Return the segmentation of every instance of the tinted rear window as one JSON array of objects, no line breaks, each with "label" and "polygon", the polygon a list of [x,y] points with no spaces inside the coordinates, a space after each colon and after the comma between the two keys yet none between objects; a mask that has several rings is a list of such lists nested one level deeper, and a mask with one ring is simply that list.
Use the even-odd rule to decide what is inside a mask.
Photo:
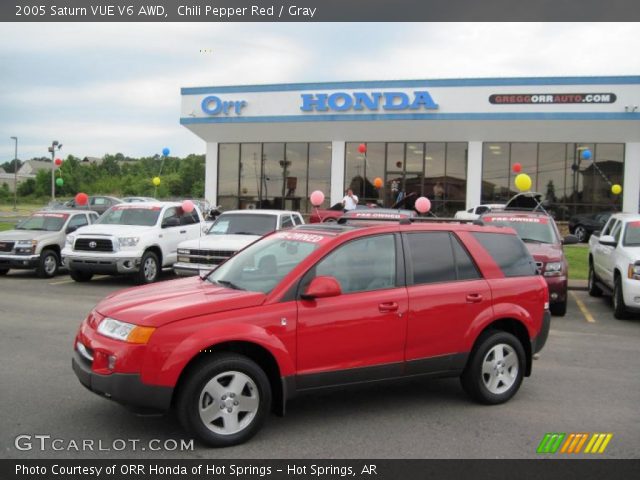
[{"label": "tinted rear window", "polygon": [[535,262],[521,240],[517,236],[505,234],[476,232],[472,234],[490,254],[499,266],[506,277],[512,277],[536,275],[537,270]]}]

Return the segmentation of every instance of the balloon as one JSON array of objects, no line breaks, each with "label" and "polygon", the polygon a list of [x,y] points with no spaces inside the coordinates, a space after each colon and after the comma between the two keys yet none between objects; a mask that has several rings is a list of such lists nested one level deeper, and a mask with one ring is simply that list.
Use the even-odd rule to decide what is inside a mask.
[{"label": "balloon", "polygon": [[363,143],[358,146],[358,151],[361,153],[366,153],[367,149],[367,148],[366,144]]},{"label": "balloon", "polygon": [[57,178],[55,181],[55,182],[58,187],[62,187],[64,185],[64,181],[63,178]]},{"label": "balloon", "polygon": [[431,204],[430,200],[426,197],[420,197],[416,200],[415,205],[415,210],[419,212],[420,213],[426,213],[430,210],[431,206]]},{"label": "balloon", "polygon": [[170,154],[170,149],[166,147],[162,149],[162,155],[166,157],[167,156]]},{"label": "balloon", "polygon": [[381,188],[383,185],[383,181],[380,177],[376,177],[374,180],[373,185],[374,183],[375,188]]},{"label": "balloon", "polygon": [[532,184],[531,178],[526,174],[522,173],[518,175],[517,175],[515,179],[515,184],[516,186],[521,192],[529,190],[531,188]]},{"label": "balloon", "polygon": [[522,165],[519,163],[514,163],[512,167],[513,172],[516,173],[520,173],[522,169]]},{"label": "balloon", "polygon": [[153,185],[157,187],[158,186],[160,185],[161,181],[160,177],[155,176],[152,180]]},{"label": "balloon", "polygon": [[587,160],[591,159],[592,155],[591,151],[588,149],[586,149],[582,151],[581,155],[582,159]]},{"label": "balloon", "polygon": [[310,196],[310,200],[312,205],[316,207],[320,206],[324,201],[325,197],[322,191],[318,190],[315,190]]},{"label": "balloon", "polygon": [[194,203],[190,200],[184,200],[182,203],[181,207],[184,213],[189,213],[193,211],[195,207]]},{"label": "balloon", "polygon": [[622,191],[622,189],[621,185],[617,184],[613,184],[611,188],[611,192],[615,195],[619,195]]},{"label": "balloon", "polygon": [[75,201],[77,205],[82,206],[86,205],[88,202],[88,196],[86,193],[80,192],[82,193],[78,193],[75,197]]},{"label": "balloon", "polygon": [[57,167],[61,166],[63,162],[62,159],[58,158],[56,158],[54,162]]}]

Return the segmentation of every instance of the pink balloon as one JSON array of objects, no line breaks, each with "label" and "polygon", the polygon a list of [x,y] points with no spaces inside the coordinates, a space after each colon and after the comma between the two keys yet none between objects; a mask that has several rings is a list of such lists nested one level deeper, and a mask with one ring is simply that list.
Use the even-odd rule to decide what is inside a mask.
[{"label": "pink balloon", "polygon": [[310,200],[312,205],[316,207],[320,206],[324,201],[325,197],[322,191],[318,190],[315,190],[310,196]]},{"label": "pink balloon", "polygon": [[182,203],[181,207],[184,213],[189,213],[193,211],[195,207],[194,203],[190,200],[184,200]]},{"label": "pink balloon", "polygon": [[430,210],[431,206],[431,204],[430,200],[426,197],[420,197],[416,200],[415,205],[415,210],[419,212],[420,213],[426,213]]}]

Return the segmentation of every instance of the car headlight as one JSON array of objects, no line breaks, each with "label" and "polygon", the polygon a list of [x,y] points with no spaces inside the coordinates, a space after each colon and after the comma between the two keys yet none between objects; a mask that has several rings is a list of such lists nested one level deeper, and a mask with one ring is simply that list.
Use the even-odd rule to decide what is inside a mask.
[{"label": "car headlight", "polygon": [[177,251],[178,254],[187,255],[189,254],[189,249],[180,249],[181,248],[177,249]]},{"label": "car headlight", "polygon": [[550,262],[545,265],[544,274],[546,276],[560,276],[562,273],[562,266],[563,266],[562,262]]},{"label": "car headlight", "polygon": [[138,243],[140,239],[139,237],[119,237],[118,240],[120,246],[123,247],[135,247]]},{"label": "car headlight", "polygon": [[16,253],[21,254],[30,254],[35,252],[38,242],[35,240],[18,240],[15,245]]},{"label": "car headlight", "polygon": [[65,247],[67,247],[72,248],[74,243],[75,237],[74,235],[67,235],[65,241]]},{"label": "car headlight", "polygon": [[628,268],[628,278],[631,279],[640,280],[640,263],[636,263],[634,264],[630,264]]},{"label": "car headlight", "polygon": [[144,327],[116,320],[112,318],[106,317],[99,323],[97,332],[107,337],[131,343],[140,344],[146,344],[155,330],[153,327]]}]

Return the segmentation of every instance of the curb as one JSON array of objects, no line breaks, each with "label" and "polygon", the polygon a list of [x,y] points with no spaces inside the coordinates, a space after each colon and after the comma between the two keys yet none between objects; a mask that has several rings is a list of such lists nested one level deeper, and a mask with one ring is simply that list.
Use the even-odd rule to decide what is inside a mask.
[{"label": "curb", "polygon": [[574,281],[569,281],[568,286],[568,290],[581,291],[588,291],[588,284],[586,280],[572,280]]}]

